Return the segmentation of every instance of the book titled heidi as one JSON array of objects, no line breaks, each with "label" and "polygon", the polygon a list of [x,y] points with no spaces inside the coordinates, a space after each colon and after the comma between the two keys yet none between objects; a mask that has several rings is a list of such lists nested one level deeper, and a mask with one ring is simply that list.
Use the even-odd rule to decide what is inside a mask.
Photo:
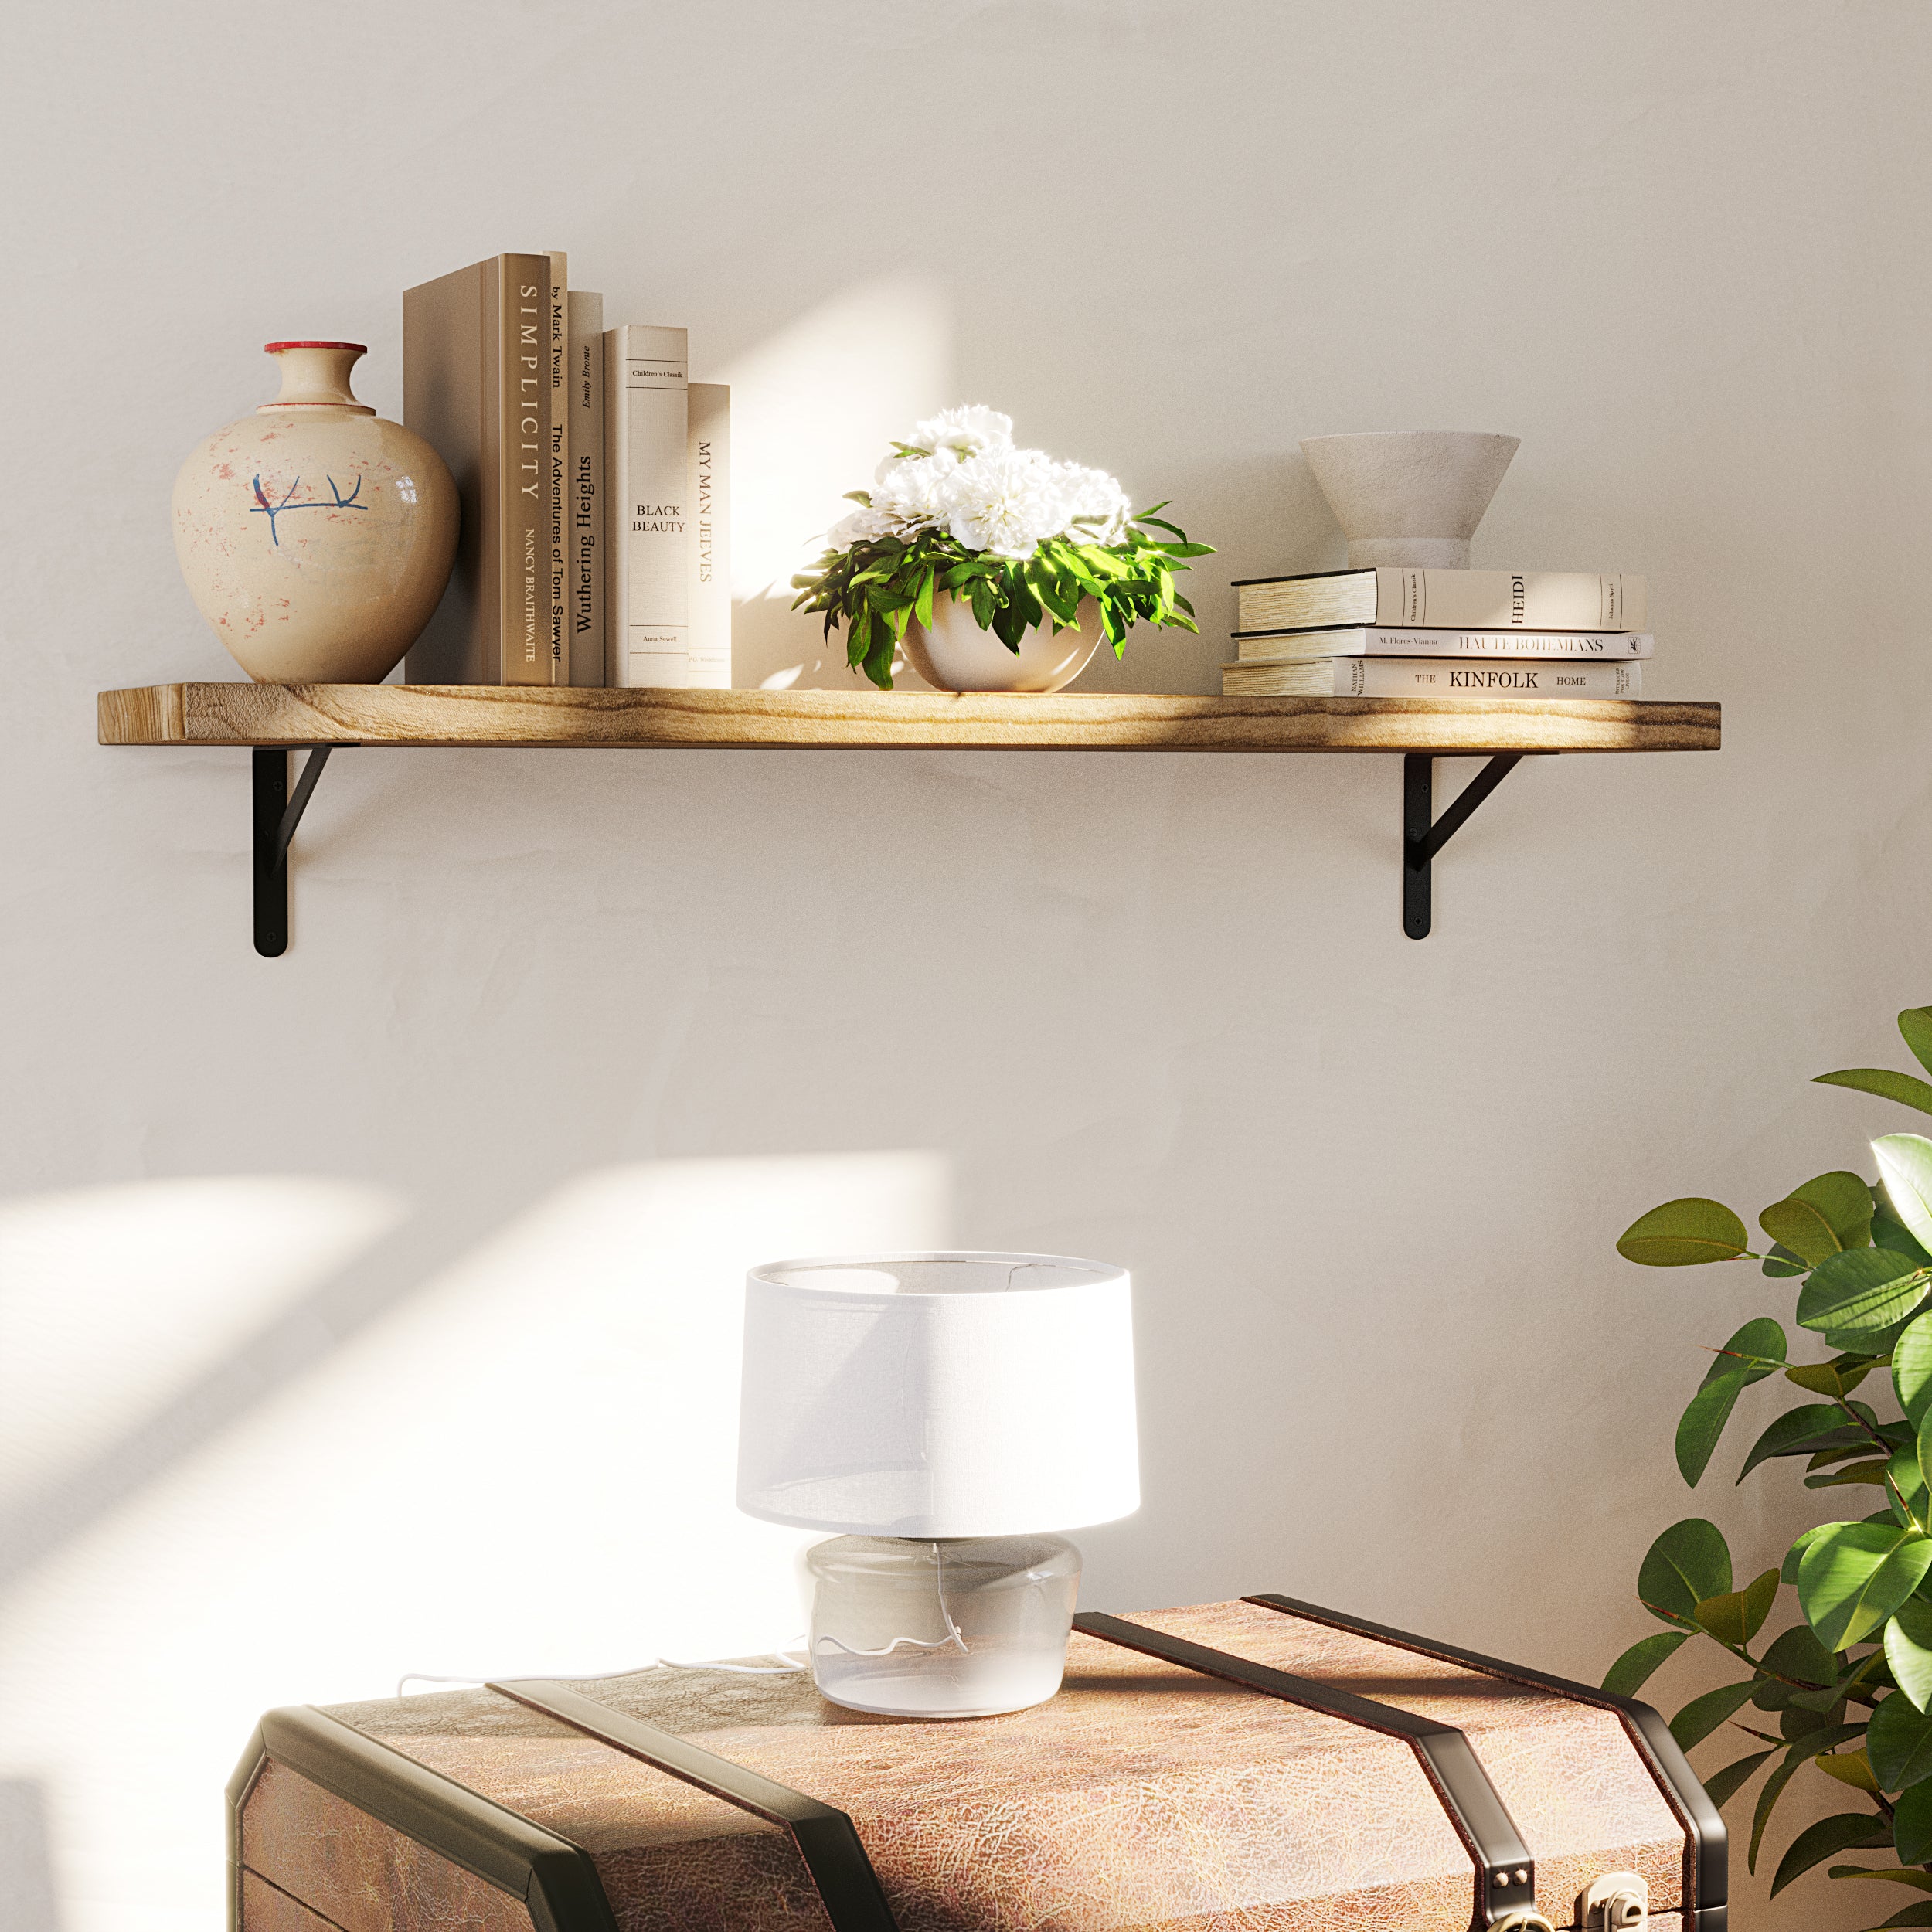
[{"label": "book titled heidi", "polygon": [[434,616],[408,653],[406,676],[412,683],[549,683],[552,681],[550,258],[542,253],[503,254],[406,291],[403,302],[404,421],[442,455],[457,485],[461,513],[457,552],[450,584]]},{"label": "book titled heidi", "polygon": [[1378,568],[1236,582],[1239,631],[1284,630],[1358,624],[1446,628],[1628,631],[1644,630],[1647,617],[1645,579],[1629,574],[1569,572],[1515,572],[1384,566]]}]

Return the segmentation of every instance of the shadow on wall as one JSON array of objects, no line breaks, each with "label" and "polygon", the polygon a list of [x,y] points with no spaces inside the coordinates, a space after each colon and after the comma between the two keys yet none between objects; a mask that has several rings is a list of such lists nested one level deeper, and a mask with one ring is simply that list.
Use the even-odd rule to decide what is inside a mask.
[{"label": "shadow on wall", "polygon": [[5,1869],[41,1870],[45,1907],[0,1912],[7,1928],[185,1932],[219,1922],[223,1862],[219,1791],[258,1713],[277,1704],[388,1695],[404,1675],[594,1674],[674,1657],[750,1652],[792,1640],[801,1628],[794,1571],[800,1535],[740,1516],[733,1502],[739,1324],[744,1269],[787,1254],[944,1246],[949,1235],[948,1174],[940,1156],[912,1152],[638,1165],[594,1172],[481,1224],[464,1203],[430,1202],[412,1215],[394,1195],[358,1184],[305,1178],[198,1179],[51,1196],[0,1208],[0,1455],[9,1566],[0,1591],[0,1779],[15,1779],[5,1830],[29,1845]]}]

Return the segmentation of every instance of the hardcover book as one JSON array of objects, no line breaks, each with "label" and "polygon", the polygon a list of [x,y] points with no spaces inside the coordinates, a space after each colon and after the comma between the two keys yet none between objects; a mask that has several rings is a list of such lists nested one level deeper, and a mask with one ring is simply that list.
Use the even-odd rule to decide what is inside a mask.
[{"label": "hardcover book", "polygon": [[682,328],[624,325],[605,334],[607,512],[607,682],[614,686],[683,688],[688,684],[689,614],[685,505],[689,476],[687,332]]},{"label": "hardcover book", "polygon": [[689,538],[688,552],[689,644],[687,663],[688,682],[693,689],[732,688],[732,611],[730,554],[730,389],[725,385],[692,383],[689,386],[688,484]]},{"label": "hardcover book", "polygon": [[570,414],[566,398],[568,356],[567,258],[564,251],[550,251],[546,310],[551,404],[549,426],[549,669],[551,682],[566,685],[570,682],[568,651],[568,568],[566,557],[569,526],[570,464],[568,447]]},{"label": "hardcover book", "polygon": [[1360,626],[1334,629],[1235,632],[1238,659],[1243,662],[1294,657],[1313,658],[1352,656],[1557,658],[1590,661],[1645,659],[1654,655],[1654,638],[1649,632],[1544,631],[1399,628]]},{"label": "hardcover book", "polygon": [[1236,582],[1239,630],[1292,629],[1354,624],[1469,628],[1640,631],[1647,623],[1645,579],[1622,573],[1467,570],[1384,566],[1378,568]]},{"label": "hardcover book", "polygon": [[573,290],[568,296],[570,372],[566,400],[570,420],[567,447],[571,471],[568,559],[569,682],[574,686],[602,686],[606,676],[605,603],[604,580],[604,407],[602,296]]},{"label": "hardcover book", "polygon": [[1352,658],[1247,661],[1223,666],[1223,693],[1228,696],[1393,697],[1629,699],[1641,695],[1641,666],[1635,662],[1587,663],[1566,661],[1515,660],[1470,662],[1433,658]]},{"label": "hardcover book", "polygon": [[406,675],[413,683],[548,683],[550,680],[549,463],[550,394],[547,365],[549,257],[532,253],[502,255],[409,290],[403,298],[404,423],[429,441],[444,458],[456,483],[462,511],[457,556],[450,583],[434,617],[407,654]]}]

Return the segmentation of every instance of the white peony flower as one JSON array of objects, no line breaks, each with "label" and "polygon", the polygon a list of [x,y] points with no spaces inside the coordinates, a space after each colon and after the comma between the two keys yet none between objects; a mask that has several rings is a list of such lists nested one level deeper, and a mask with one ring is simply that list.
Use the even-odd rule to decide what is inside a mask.
[{"label": "white peony flower", "polygon": [[944,521],[947,512],[947,488],[951,475],[957,474],[957,466],[948,459],[926,457],[897,460],[884,469],[870,495],[873,509],[893,520],[900,533],[908,536]]},{"label": "white peony flower", "polygon": [[895,527],[891,520],[876,511],[861,506],[847,515],[826,532],[827,544],[835,550],[845,550],[859,543],[888,533]]},{"label": "white peony flower", "polygon": [[1129,501],[1117,481],[1107,473],[1067,461],[1055,464],[1058,486],[1066,507],[1066,522],[1063,533],[1078,541],[1108,545],[1120,541],[1131,510]]},{"label": "white peony flower", "polygon": [[1007,558],[1023,559],[1031,556],[1040,539],[1064,529],[1067,512],[1054,466],[1042,451],[1016,450],[1008,447],[970,457],[959,464],[946,485],[950,533],[967,549]]},{"label": "white peony flower", "polygon": [[1012,447],[1011,417],[983,406],[958,406],[916,423],[906,444],[934,455],[946,454],[959,461],[992,451]]}]

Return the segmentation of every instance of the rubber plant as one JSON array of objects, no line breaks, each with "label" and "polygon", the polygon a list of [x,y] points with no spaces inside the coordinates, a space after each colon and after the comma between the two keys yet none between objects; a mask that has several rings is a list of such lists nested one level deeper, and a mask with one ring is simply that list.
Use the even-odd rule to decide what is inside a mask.
[{"label": "rubber plant", "polygon": [[[1630,1696],[1678,1648],[1695,1639],[1717,1645],[1744,1673],[1685,1704],[1670,1726],[1685,1750],[1730,1726],[1747,1748],[1704,1783],[1720,1807],[1740,1801],[1756,1784],[1747,1858],[1754,1872],[1776,1805],[1794,1777],[1808,1765],[1838,1782],[1846,1806],[1803,1829],[1782,1853],[1771,1883],[1774,1894],[1829,1860],[1829,1877],[1923,1893],[1883,1922],[1887,1927],[1932,1927],[1932,1139],[1895,1132],[1873,1141],[1878,1182],[1846,1170],[1818,1175],[1762,1210],[1762,1252],[1731,1209],[1706,1197],[1673,1199],[1639,1217],[1617,1243],[1626,1259],[1653,1267],[1756,1261],[1771,1281],[1796,1283],[1794,1333],[1770,1313],[1748,1320],[1717,1349],[1676,1430],[1677,1465],[1689,1486],[1700,1484],[1745,1389],[1776,1377],[1797,1400],[1756,1435],[1736,1479],[1801,1460],[1808,1489],[1838,1488],[1878,1507],[1863,1516],[1807,1530],[1774,1566],[1740,1584],[1722,1530],[1701,1516],[1676,1522],[1657,1538],[1640,1566],[1639,1600],[1667,1628],[1638,1641],[1610,1668],[1604,1688]],[[1916,1075],[1865,1067],[1817,1077],[1932,1115],[1932,1084]],[[1932,1006],[1900,1014],[1900,1032],[1923,1069],[1932,1073]],[[1794,1588],[1798,1617],[1767,1641],[1788,1588]]]}]

